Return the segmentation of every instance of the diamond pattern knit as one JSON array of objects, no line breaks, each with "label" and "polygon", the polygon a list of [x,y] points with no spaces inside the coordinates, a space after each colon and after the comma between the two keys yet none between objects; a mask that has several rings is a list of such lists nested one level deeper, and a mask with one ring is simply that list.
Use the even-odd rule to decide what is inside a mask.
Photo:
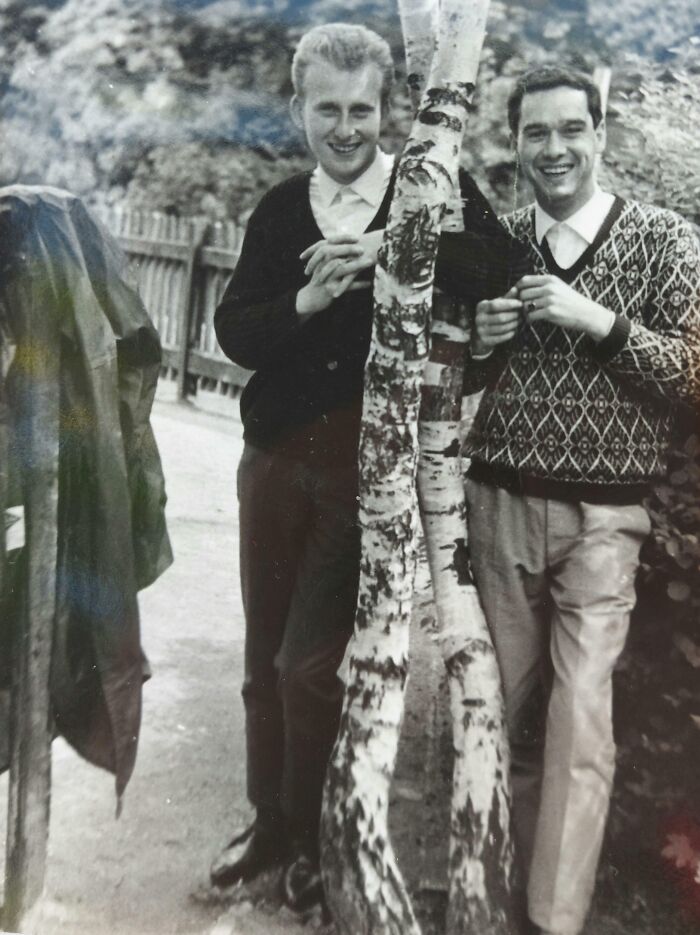
[{"label": "diamond pattern knit", "polygon": [[537,273],[557,273],[576,290],[618,315],[611,337],[596,345],[588,336],[543,322],[522,323],[513,341],[494,352],[486,362],[467,361],[465,393],[487,386],[464,452],[475,461],[542,479],[597,485],[638,485],[663,474],[674,405],[678,403],[697,404],[700,400],[700,249],[691,226],[675,213],[639,203],[617,201],[603,227],[605,237],[567,272],[557,269],[548,250],[536,245],[533,207],[523,209],[503,218],[506,228],[519,240],[529,245]]}]

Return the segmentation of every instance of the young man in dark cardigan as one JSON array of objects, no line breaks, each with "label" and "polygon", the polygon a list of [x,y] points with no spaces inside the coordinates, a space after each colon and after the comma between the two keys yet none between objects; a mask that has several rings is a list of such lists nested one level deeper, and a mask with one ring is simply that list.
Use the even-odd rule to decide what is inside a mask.
[{"label": "young man in dark cardigan", "polygon": [[393,78],[393,63],[387,42],[364,27],[333,23],[312,29],[301,39],[292,66],[293,85],[292,118],[303,131],[318,167],[312,172],[297,175],[267,192],[251,216],[236,270],[216,314],[217,339],[229,357],[254,372],[240,399],[245,445],[238,472],[241,580],[246,623],[244,702],[246,715],[248,796],[257,813],[253,825],[235,838],[212,867],[211,880],[220,887],[251,878],[269,867],[287,860],[283,881],[285,899],[295,909],[320,899],[318,837],[322,789],[327,762],[337,733],[343,688],[336,674],[354,623],[360,560],[357,515],[357,454],[364,368],[371,333],[372,299],[369,276],[387,218],[393,160],[377,146]]},{"label": "young man in dark cardigan", "polygon": [[527,246],[536,274],[523,277],[504,297],[479,303],[466,374],[468,391],[486,388],[465,451],[472,458],[466,485],[469,511],[469,538],[476,581],[501,664],[511,745],[515,827],[521,859],[528,882],[528,911],[536,931],[550,935],[579,935],[593,889],[613,777],[615,753],[611,716],[611,677],[627,634],[640,547],[651,525],[641,502],[652,481],[663,476],[674,406],[700,400],[700,250],[690,225],[672,212],[615,197],[597,187],[596,164],[606,142],[599,92],[585,76],[549,67],[523,75],[509,100],[509,121],[522,171],[534,188],[536,204],[504,218],[509,231]]}]

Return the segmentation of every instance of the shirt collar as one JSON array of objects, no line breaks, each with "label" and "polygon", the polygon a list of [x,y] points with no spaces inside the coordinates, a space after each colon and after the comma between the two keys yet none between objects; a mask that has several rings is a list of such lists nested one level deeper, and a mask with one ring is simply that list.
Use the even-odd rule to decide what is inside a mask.
[{"label": "shirt collar", "polygon": [[368,168],[350,185],[340,183],[331,178],[320,165],[316,166],[313,173],[316,179],[318,194],[323,207],[329,207],[340,189],[345,188],[353,192],[373,207],[378,208],[384,196],[388,179],[393,169],[394,157],[377,148],[375,158]]},{"label": "shirt collar", "polygon": [[571,216],[560,222],[550,216],[539,204],[535,202],[535,229],[536,239],[539,245],[550,229],[557,223],[567,226],[582,238],[589,244],[593,242],[614,201],[614,196],[597,187],[589,200]]}]

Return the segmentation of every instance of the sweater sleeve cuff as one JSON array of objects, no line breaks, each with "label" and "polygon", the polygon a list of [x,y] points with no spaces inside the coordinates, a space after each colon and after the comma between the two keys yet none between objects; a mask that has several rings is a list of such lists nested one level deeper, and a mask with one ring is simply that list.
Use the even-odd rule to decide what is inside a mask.
[{"label": "sweater sleeve cuff", "polygon": [[481,391],[498,371],[503,363],[498,361],[498,356],[491,352],[485,357],[474,357],[468,347],[465,357],[463,376],[463,395],[468,396]]},{"label": "sweater sleeve cuff", "polygon": [[600,363],[606,363],[619,353],[627,343],[631,328],[631,323],[627,318],[617,313],[609,334],[599,342],[593,344],[592,356]]}]

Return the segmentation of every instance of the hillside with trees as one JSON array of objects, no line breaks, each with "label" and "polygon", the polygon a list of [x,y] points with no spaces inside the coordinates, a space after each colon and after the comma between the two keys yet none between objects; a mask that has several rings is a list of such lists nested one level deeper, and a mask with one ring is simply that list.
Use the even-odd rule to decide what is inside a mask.
[{"label": "hillside with trees", "polygon": [[[3,128],[0,181],[45,181],[100,200],[152,207],[176,213],[234,217],[245,213],[274,178],[284,176],[304,159],[304,144],[288,119],[289,63],[296,39],[308,23],[339,18],[368,22],[391,40],[400,75],[403,64],[400,31],[392,0],[345,2],[337,0],[195,0],[69,0],[40,3],[0,0],[0,28],[3,36],[0,81]],[[692,0],[675,0],[662,6],[645,0],[627,0],[614,6],[601,0],[537,0],[531,3],[495,1],[492,6],[487,43],[481,68],[478,110],[464,146],[464,161],[502,209],[513,201],[514,162],[503,121],[503,104],[512,76],[529,63],[562,57],[588,69],[607,63],[614,69],[610,115],[613,141],[607,161],[609,177],[619,190],[678,208],[698,220],[700,146],[694,129],[700,109],[700,16]],[[386,145],[398,150],[406,127],[407,100],[399,81],[394,119],[388,128]]]}]

